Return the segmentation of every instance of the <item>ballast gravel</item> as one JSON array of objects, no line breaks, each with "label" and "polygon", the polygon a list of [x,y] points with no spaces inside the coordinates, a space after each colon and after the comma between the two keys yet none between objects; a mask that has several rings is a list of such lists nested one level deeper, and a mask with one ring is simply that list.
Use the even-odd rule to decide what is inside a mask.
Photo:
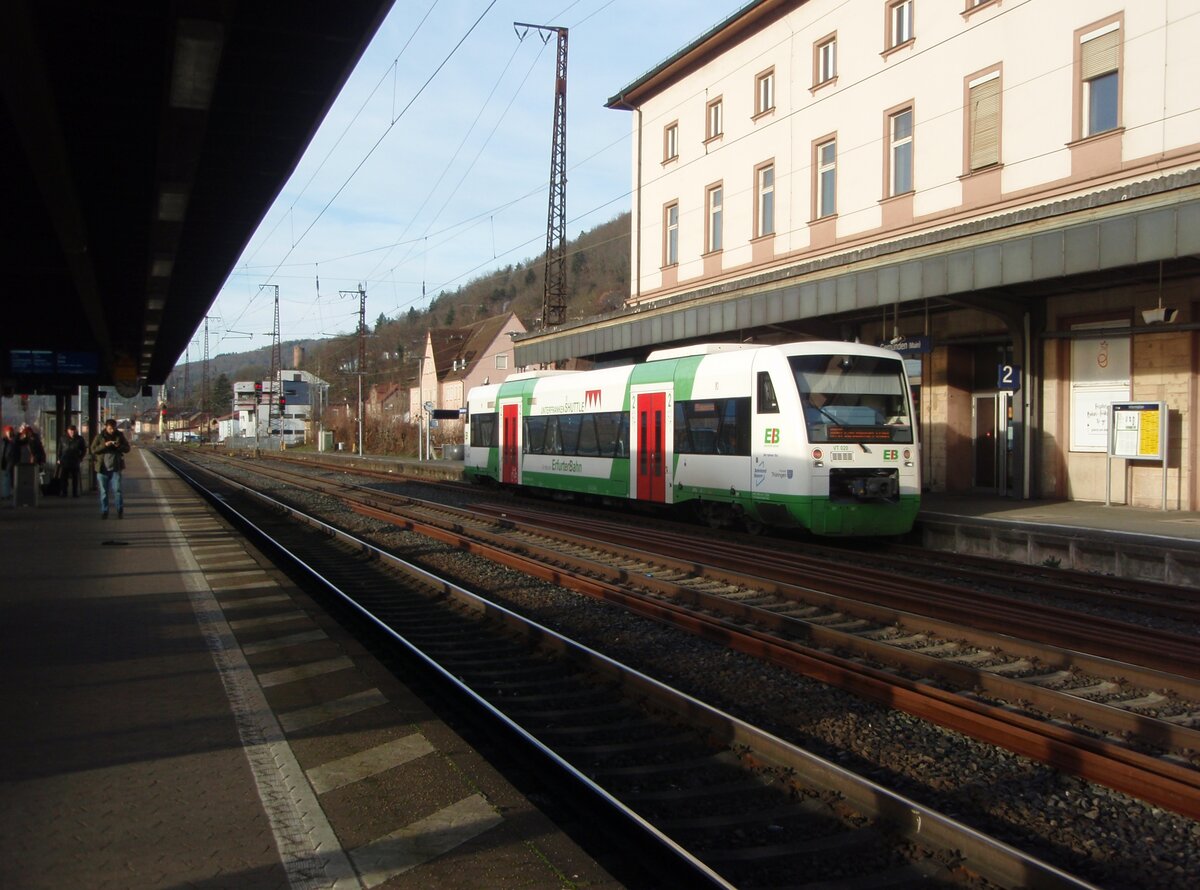
[{"label": "ballast gravel", "polygon": [[[638,670],[984,832],[1098,886],[1150,890],[1190,890],[1200,885],[1200,823],[1083,781],[1049,767],[731,651],[578,594],[363,517],[323,497],[289,490],[286,499],[421,565]],[[282,486],[255,476],[254,487],[283,498]]]}]

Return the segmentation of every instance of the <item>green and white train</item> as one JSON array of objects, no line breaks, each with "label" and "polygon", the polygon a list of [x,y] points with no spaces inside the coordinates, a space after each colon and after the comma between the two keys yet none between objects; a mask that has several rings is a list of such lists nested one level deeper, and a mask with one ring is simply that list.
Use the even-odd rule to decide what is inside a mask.
[{"label": "green and white train", "polygon": [[822,341],[782,345],[710,344],[655,351],[643,363],[588,371],[547,371],[519,373],[498,384],[475,387],[469,392],[464,472],[474,480],[591,496],[610,501],[631,500],[689,511],[710,524],[802,528],[823,536],[890,536],[908,532],[918,511],[921,482],[913,401],[902,360],[895,352],[858,344]]}]

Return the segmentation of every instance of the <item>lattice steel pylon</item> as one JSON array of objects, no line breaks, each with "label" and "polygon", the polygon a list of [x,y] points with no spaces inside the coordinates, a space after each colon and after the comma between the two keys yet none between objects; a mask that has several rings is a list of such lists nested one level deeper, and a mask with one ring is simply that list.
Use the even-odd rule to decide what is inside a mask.
[{"label": "lattice steel pylon", "polygon": [[[567,294],[565,253],[566,207],[566,116],[568,28],[547,26],[516,22],[513,28],[545,32],[544,41],[548,41],[550,32],[557,34],[557,48],[554,111],[550,174],[543,310],[541,319],[543,328],[565,323]],[[525,35],[518,31],[520,38]]]},{"label": "lattice steel pylon", "polygon": [[[260,287],[271,286],[274,290],[274,318],[272,336],[270,380],[271,380],[271,390],[268,394],[268,416],[267,433],[269,437],[272,426],[271,422],[277,407],[278,398],[282,396],[280,330],[279,297],[279,285],[260,285]],[[283,435],[283,419],[281,410],[280,415],[280,437],[282,443]]]},{"label": "lattice steel pylon", "polygon": [[340,296],[359,296],[358,342],[357,370],[358,386],[357,429],[358,433],[357,452],[362,457],[364,446],[364,433],[363,376],[365,372],[367,327],[366,326],[366,293],[362,283],[359,283],[356,291],[339,291]]},{"label": "lattice steel pylon", "polygon": [[204,338],[204,344],[202,374],[201,414],[202,418],[208,407],[209,399],[208,381],[209,363],[209,317],[205,315]]}]

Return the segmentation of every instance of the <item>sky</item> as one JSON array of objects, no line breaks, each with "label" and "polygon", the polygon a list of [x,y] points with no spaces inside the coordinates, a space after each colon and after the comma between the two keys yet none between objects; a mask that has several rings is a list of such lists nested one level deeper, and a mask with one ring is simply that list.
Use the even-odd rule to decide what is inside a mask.
[{"label": "sky", "polygon": [[[366,292],[366,322],[426,308],[441,291],[452,291],[495,269],[537,257],[545,250],[554,108],[556,34],[529,30],[521,37],[515,22],[568,28],[567,153],[567,238],[572,238],[629,210],[631,199],[631,112],[604,108],[608,99],[746,4],[742,0],[397,0],[290,178],[249,243],[209,310],[209,354],[238,353],[271,345],[275,287],[279,287],[281,340],[322,339],[356,330],[359,284]],[[199,358],[202,328],[190,348],[191,360]]]}]

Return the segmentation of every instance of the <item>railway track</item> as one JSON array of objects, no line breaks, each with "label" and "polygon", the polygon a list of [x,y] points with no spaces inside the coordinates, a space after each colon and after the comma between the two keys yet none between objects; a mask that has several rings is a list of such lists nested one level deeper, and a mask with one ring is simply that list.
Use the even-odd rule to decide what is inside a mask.
[{"label": "railway track", "polygon": [[[576,519],[526,508],[477,505],[465,510],[399,497],[342,483],[320,483],[305,474],[258,468],[292,484],[317,484],[345,499],[362,515],[403,526],[524,572],[618,604],[638,614],[675,625],[808,676],[1047,763],[1195,818],[1200,815],[1200,773],[1185,761],[1200,749],[1200,735],[1194,727],[1200,714],[1200,684],[1193,679],[970,628],[895,607],[896,598],[921,609],[934,594],[944,611],[945,584],[917,593],[899,589],[886,573],[861,572],[862,582],[848,577],[842,566],[730,544],[706,547],[704,563],[677,556],[696,547],[690,538],[640,529],[631,537],[624,525],[594,518]],[[1143,753],[1145,746],[1172,756]],[[805,576],[803,588],[787,582]],[[1018,616],[1030,621],[1028,608]]]},{"label": "railway track", "polygon": [[[1200,624],[1200,591],[1168,584],[1047,566],[1007,563],[971,554],[934,551],[901,544],[872,541],[868,553],[855,541],[821,542],[808,537],[799,542],[786,536],[772,541],[827,563],[878,560],[885,555],[889,573],[918,578],[952,579],[960,586],[980,591],[995,589],[1010,596],[1015,593],[1068,607],[1073,604],[1086,606],[1091,613],[1107,608],[1122,616],[1142,615],[1179,622],[1186,629]],[[477,491],[478,487],[350,466],[342,466],[281,454],[264,455],[268,461],[378,480],[390,484],[412,482],[435,489],[462,491],[464,487]],[[728,545],[730,534],[625,510],[620,511],[622,523],[650,532],[660,529],[676,529],[692,539],[701,538],[707,547]],[[530,502],[509,492],[496,490],[487,495],[498,503],[529,508]],[[601,520],[612,518],[612,512],[573,505],[574,512]]]},{"label": "railway track", "polygon": [[909,886],[969,882],[998,886],[1079,887],[1087,883],[696,700],[328,524],[238,483],[220,480],[210,498],[271,538],[275,549],[302,556],[303,569],[438,677],[438,682],[527,749],[527,755],[549,763],[575,793],[641,837],[638,848],[662,859],[690,886],[780,886],[827,881],[842,886]]}]

